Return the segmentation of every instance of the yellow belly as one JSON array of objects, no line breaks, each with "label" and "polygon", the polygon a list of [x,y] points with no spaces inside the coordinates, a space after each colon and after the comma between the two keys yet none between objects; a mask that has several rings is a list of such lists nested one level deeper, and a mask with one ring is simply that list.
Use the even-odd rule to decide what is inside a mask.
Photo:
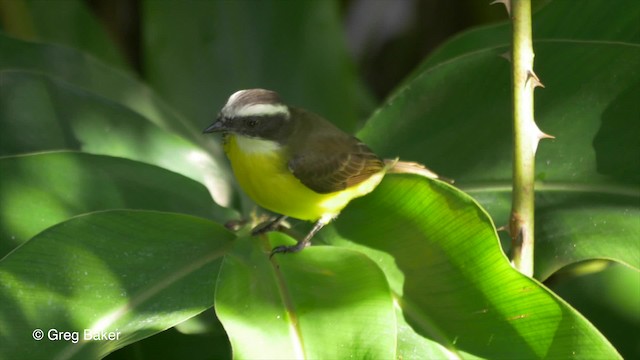
[{"label": "yellow belly", "polygon": [[369,193],[378,185],[384,175],[384,170],[372,176],[367,180],[359,184],[341,191],[327,194],[319,194],[302,184],[287,168],[287,158],[283,150],[273,142],[228,135],[225,145],[225,151],[229,159],[237,181],[250,198],[260,206],[273,212],[304,220],[316,221],[322,218],[326,222],[337,216],[340,212],[352,199]]}]

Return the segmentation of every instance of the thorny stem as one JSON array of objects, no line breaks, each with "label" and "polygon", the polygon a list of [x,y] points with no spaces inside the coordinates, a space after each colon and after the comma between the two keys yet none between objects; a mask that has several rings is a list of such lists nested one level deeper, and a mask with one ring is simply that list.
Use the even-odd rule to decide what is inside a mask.
[{"label": "thorny stem", "polygon": [[527,276],[533,276],[534,244],[534,186],[535,154],[539,140],[548,136],[540,131],[534,122],[534,106],[533,91],[536,86],[542,86],[533,70],[534,51],[532,47],[531,0],[511,0],[511,12],[513,24],[513,37],[511,58],[512,62],[513,126],[514,146],[513,161],[513,193],[512,206],[509,229],[512,239],[512,265]]}]

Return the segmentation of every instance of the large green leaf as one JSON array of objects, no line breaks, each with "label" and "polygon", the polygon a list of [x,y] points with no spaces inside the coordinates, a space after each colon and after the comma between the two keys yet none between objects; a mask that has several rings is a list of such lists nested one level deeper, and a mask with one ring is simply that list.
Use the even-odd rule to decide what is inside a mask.
[{"label": "large green leaf", "polygon": [[[215,284],[221,258],[230,247],[233,235],[220,226],[200,218],[177,214],[137,211],[112,211],[81,216],[55,226],[36,236],[0,261],[0,341],[0,357],[8,359],[23,358],[73,358],[84,359],[101,357],[125,345],[155,334],[199,313],[213,305]],[[84,341],[84,330],[119,333],[117,340]],[[50,340],[49,335],[50,330],[78,332],[79,342]],[[44,330],[44,338],[37,342],[31,336],[35,329]]]},{"label": "large green leaf", "polygon": [[[358,315],[358,306],[365,306],[353,299],[383,299],[387,286],[370,289],[377,273],[356,256],[357,252],[363,253],[380,266],[403,313],[396,317],[395,342],[383,345],[404,358],[423,358],[429,354],[435,357],[489,358],[594,356],[617,358],[618,354],[603,336],[578,313],[536,281],[522,275],[511,267],[501,250],[492,222],[471,198],[445,184],[415,177],[389,175],[372,194],[352,202],[335,223],[321,232],[324,241],[357,251],[345,254],[338,248],[316,246],[294,255],[276,255],[270,263],[267,257],[272,246],[292,241],[286,237],[271,235],[272,242],[240,237],[234,251],[225,259],[216,291],[216,310],[228,333],[236,356],[247,358],[331,357],[335,348],[327,344],[342,344],[323,325],[340,323],[342,340],[355,358],[364,352],[380,354],[374,344],[363,342],[360,334],[367,332],[367,338],[388,337],[390,330],[379,328],[368,316]],[[389,310],[384,301],[375,307],[367,306],[369,313]]]},{"label": "large green leaf", "polygon": [[[544,280],[562,267],[576,262],[593,259],[602,259],[613,260],[631,267],[637,271],[640,267],[640,248],[637,243],[640,238],[640,211],[639,202],[640,192],[623,188],[596,187],[572,188],[568,185],[550,186],[538,183],[536,199],[537,206],[535,231],[536,235],[535,274],[538,279]],[[481,201],[494,216],[500,219],[507,219],[510,211],[510,189],[505,187],[500,189],[471,189],[471,194]]]},{"label": "large green leaf", "polygon": [[417,360],[424,359],[455,359],[459,358],[472,359],[477,358],[469,353],[465,353],[453,349],[449,349],[443,345],[431,339],[422,336],[413,329],[407,322],[401,308],[396,311],[397,322],[397,331],[398,335],[397,342],[397,359],[413,359]]},{"label": "large green leaf", "polygon": [[[574,0],[552,0],[533,15],[532,29],[534,40],[555,39],[570,39],[580,41],[619,42],[640,44],[640,30],[636,24],[640,15],[640,7],[636,0],[582,0],[578,3]],[[470,30],[446,42],[430,55],[417,69],[415,73],[420,73],[428,68],[459,56],[463,56],[478,50],[511,44],[511,22],[505,21],[504,23]]]},{"label": "large green leaf", "polygon": [[221,224],[235,215],[233,211],[219,207],[212,203],[209,193],[201,184],[172,172],[146,164],[125,159],[71,152],[56,152],[0,158],[0,224],[0,258],[17,246],[43,230],[76,215],[99,210],[118,209],[141,209],[176,212],[209,218]]},{"label": "large green leaf", "polygon": [[[536,92],[536,119],[541,129],[557,137],[556,141],[540,143],[537,158],[536,232],[537,236],[535,275],[542,280],[565,265],[592,258],[612,259],[640,269],[640,250],[637,246],[640,224],[637,220],[640,209],[640,158],[632,154],[640,153],[640,108],[636,105],[640,82],[637,64],[640,60],[640,28],[636,25],[640,10],[640,3],[631,0],[619,1],[587,0],[577,6],[573,0],[555,0],[534,15],[533,26],[535,41],[536,71],[547,88]],[[506,23],[467,32],[448,42],[425,61],[388,102],[388,106],[375,114],[360,135],[383,153],[424,162],[445,175],[456,178],[459,184],[482,202],[500,225],[507,224],[510,208],[511,144],[509,79],[508,64],[496,56],[507,52],[510,39],[510,24]]]},{"label": "large green leaf", "polygon": [[[218,281],[216,293],[216,311],[230,337],[234,354],[238,358],[256,359],[293,358],[319,358],[334,359],[347,357],[388,359],[395,358],[396,346],[395,312],[390,291],[383,273],[369,258],[358,252],[332,247],[313,247],[293,256],[276,256],[270,262],[269,253],[272,245],[264,239],[239,238],[234,252],[225,257]],[[279,243],[284,241],[282,234],[274,234],[270,237]]]},{"label": "large green leaf", "polygon": [[[318,112],[348,131],[353,131],[359,116],[359,89],[355,72],[349,61],[338,15],[338,7],[336,1],[250,1],[166,2],[152,0],[143,2],[143,22],[145,74],[150,84],[172,104],[186,115],[195,126],[203,127],[211,121],[230,95],[240,89],[261,87],[278,91],[287,103]],[[179,23],[175,19],[189,19]]]},{"label": "large green leaf", "polygon": [[[236,357],[346,354],[382,358],[562,357],[617,357],[617,353],[589,323],[543,286],[511,269],[500,249],[491,221],[474,202],[446,185],[406,176],[388,177],[374,194],[356,201],[318,238],[343,247],[310,248],[299,254],[267,258],[271,246],[292,240],[276,234],[265,239],[240,237],[225,261],[217,285],[216,308],[230,336]],[[278,89],[287,102],[319,112],[346,129],[353,129],[358,113],[357,84],[345,56],[334,2],[217,2],[188,3],[147,1],[143,3],[145,54],[150,82],[189,118],[185,122],[135,80],[71,49],[0,38],[0,70],[22,69],[0,73],[0,149],[4,155],[54,149],[72,149],[124,157],[165,167],[207,184],[226,175],[210,164],[220,157],[219,147],[212,146],[214,159],[202,152],[197,130],[209,122],[231,91],[256,86]],[[115,212],[85,215],[48,229],[0,261],[0,358],[66,356],[97,357],[162,330],[211,306],[220,253],[225,255],[230,234],[204,220],[171,214]],[[535,94],[542,128],[559,139],[540,146],[536,274],[541,279],[565,264],[592,257],[612,258],[638,268],[638,198],[637,128],[635,98],[638,91],[637,47],[619,42],[638,42],[637,4],[585,1],[584,10],[557,0],[543,10],[566,9],[550,13],[548,22],[535,21],[537,34],[561,34],[537,45],[536,70],[548,88]],[[507,40],[478,30],[488,41],[470,41],[471,47],[454,46],[427,60],[428,70],[409,80],[364,130],[363,137],[385,156],[419,160],[459,182],[486,206],[497,221],[505,224],[509,207],[510,169],[508,64],[496,56],[506,50]],[[88,159],[107,157],[77,154],[83,169],[64,163],[58,173],[28,155],[23,175],[1,172],[0,184],[42,186],[48,175],[59,185],[69,176],[83,172],[78,182],[66,179],[70,187],[83,180],[100,183],[91,194],[82,186],[68,190],[55,186],[52,197],[32,189],[20,193],[39,195],[40,204],[61,204],[65,217],[50,206],[49,223],[27,225],[29,204],[20,204],[17,225],[34,233],[71,215],[106,207],[138,207],[138,201],[162,209],[209,217],[200,186],[151,166],[120,159],[88,166]],[[36,326],[81,332],[115,310],[122,309],[114,324],[126,338],[116,342],[91,342],[80,345],[45,340],[35,345],[29,334]],[[0,194],[3,206],[6,194],[14,203],[19,194],[8,190]],[[588,35],[580,24],[595,22]],[[138,181],[155,188],[140,190]]]},{"label": "large green leaf", "polygon": [[[635,45],[568,41],[541,41],[536,43],[536,70],[547,88],[536,92],[536,118],[541,129],[557,137],[555,141],[544,141],[539,145],[537,157],[537,225],[540,230],[536,250],[536,276],[543,279],[563,265],[590,258],[610,258],[639,268],[640,257],[635,243],[640,233],[640,224],[637,219],[640,190],[638,183],[640,162],[635,154],[640,153],[640,109],[633,98],[639,89],[640,77],[637,67],[640,56],[640,48]],[[508,63],[497,56],[507,48],[497,48],[477,51],[430,68],[413,79],[373,116],[359,135],[373,148],[385,156],[421,161],[440,173],[456,179],[458,184],[482,202],[501,226],[507,223],[511,177],[510,105]],[[606,222],[616,224],[604,233],[593,230]],[[575,62],[580,58],[588,58],[589,62]]]},{"label": "large green leaf", "polygon": [[617,352],[599,332],[578,313],[538,282],[522,275],[511,266],[502,252],[491,219],[471,198],[443,183],[410,176],[388,175],[372,194],[353,201],[335,223],[333,234],[324,235],[329,242],[365,252],[384,270],[406,318],[419,335],[438,342],[463,357],[468,357],[464,353],[487,358],[563,358],[574,357],[617,358]]},{"label": "large green leaf", "polygon": [[214,146],[212,142],[205,142],[201,134],[200,127],[194,128],[156,96],[149,88],[131,75],[107,65],[97,59],[75,49],[52,44],[29,42],[12,38],[0,33],[0,51],[3,55],[0,59],[0,70],[28,70],[49,75],[81,88],[96,95],[107,98],[140,114],[164,129],[174,132],[195,142],[208,145],[212,151],[220,153],[219,147]]},{"label": "large green leaf", "polygon": [[138,114],[125,107],[58,79],[25,71],[7,71],[0,71],[0,155],[11,155],[37,151],[68,149],[128,158],[154,164],[182,174],[206,185],[219,203],[227,204],[230,196],[230,188],[227,182],[227,175],[208,152],[184,138],[160,128]]}]

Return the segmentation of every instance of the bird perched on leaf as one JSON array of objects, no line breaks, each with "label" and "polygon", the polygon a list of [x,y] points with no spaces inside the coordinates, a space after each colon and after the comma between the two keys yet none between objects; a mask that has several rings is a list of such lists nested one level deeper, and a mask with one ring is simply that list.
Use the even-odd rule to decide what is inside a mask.
[{"label": "bird perched on leaf", "polygon": [[262,89],[240,90],[232,94],[220,112],[215,122],[204,130],[205,133],[220,132],[224,134],[224,149],[239,184],[251,199],[260,206],[280,215],[266,225],[252,230],[254,235],[277,229],[283,220],[289,217],[316,222],[310,232],[294,246],[279,246],[273,249],[271,254],[297,252],[309,245],[312,237],[325,225],[335,218],[352,199],[368,194],[379,184],[386,172],[414,172],[426,174],[430,177],[438,177],[419,164],[392,160],[382,160],[357,138],[344,132],[320,116],[300,108],[285,105],[276,92]]}]

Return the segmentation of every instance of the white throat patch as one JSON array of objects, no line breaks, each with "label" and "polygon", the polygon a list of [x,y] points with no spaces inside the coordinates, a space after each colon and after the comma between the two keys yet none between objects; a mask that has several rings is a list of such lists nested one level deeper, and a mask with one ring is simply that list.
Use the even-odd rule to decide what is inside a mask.
[{"label": "white throat patch", "polygon": [[278,152],[281,148],[281,145],[274,141],[254,138],[244,136],[236,135],[236,143],[238,147],[241,151],[246,153],[261,154],[266,154]]}]

